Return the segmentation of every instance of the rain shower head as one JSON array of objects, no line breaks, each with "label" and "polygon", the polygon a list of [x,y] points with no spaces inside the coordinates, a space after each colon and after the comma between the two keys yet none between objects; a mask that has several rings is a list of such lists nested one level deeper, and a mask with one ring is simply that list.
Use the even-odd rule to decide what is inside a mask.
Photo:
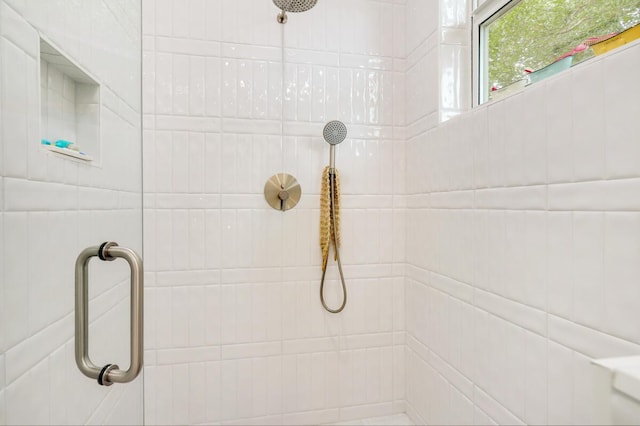
[{"label": "rain shower head", "polygon": [[286,12],[290,12],[295,13],[304,12],[309,10],[315,6],[318,0],[273,0],[273,3],[280,9]]},{"label": "rain shower head", "polygon": [[318,0],[273,0],[273,2],[281,11],[277,17],[277,21],[281,24],[285,24],[288,20],[286,12],[298,13],[301,12],[305,12],[309,10],[315,6]]},{"label": "rain shower head", "polygon": [[326,124],[323,131],[323,136],[326,142],[331,145],[335,145],[339,144],[344,141],[347,135],[347,129],[344,123],[338,120],[334,120]]}]

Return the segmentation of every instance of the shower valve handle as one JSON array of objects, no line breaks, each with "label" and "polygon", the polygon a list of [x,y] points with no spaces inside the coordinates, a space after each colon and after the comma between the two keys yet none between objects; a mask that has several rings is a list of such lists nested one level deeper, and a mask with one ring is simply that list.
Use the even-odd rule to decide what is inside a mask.
[{"label": "shower valve handle", "polygon": [[278,193],[278,197],[280,201],[280,209],[281,211],[285,211],[285,204],[288,199],[289,199],[290,195],[288,191],[284,190],[284,188]]},{"label": "shower valve handle", "polygon": [[302,193],[301,188],[295,177],[288,174],[281,173],[275,175],[270,178],[265,185],[264,192],[265,198],[268,204],[277,211],[285,212],[295,207],[300,200]]},{"label": "shower valve handle", "polygon": [[285,201],[289,199],[290,195],[289,192],[283,189],[283,190],[278,193],[278,197],[281,201]]}]

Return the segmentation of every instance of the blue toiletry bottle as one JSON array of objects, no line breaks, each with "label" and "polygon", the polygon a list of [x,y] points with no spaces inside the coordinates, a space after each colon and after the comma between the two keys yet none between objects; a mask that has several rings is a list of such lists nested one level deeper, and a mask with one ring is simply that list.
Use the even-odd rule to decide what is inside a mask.
[{"label": "blue toiletry bottle", "polygon": [[74,143],[68,141],[62,140],[58,140],[55,142],[55,146],[59,148],[67,148]]}]

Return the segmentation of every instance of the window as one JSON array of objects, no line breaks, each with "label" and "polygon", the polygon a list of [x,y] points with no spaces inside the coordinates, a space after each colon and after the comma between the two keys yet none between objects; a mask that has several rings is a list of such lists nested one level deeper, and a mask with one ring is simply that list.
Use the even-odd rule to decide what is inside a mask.
[{"label": "window", "polygon": [[474,10],[474,45],[478,47],[474,66],[477,98],[475,104],[498,98],[508,93],[547,77],[607,50],[606,45],[615,46],[629,42],[640,36],[640,0],[485,0]]}]

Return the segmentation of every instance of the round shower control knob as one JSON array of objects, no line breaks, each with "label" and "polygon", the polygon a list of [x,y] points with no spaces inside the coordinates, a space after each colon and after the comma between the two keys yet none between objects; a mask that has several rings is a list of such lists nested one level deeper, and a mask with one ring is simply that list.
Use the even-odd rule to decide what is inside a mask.
[{"label": "round shower control knob", "polygon": [[269,178],[264,187],[264,193],[267,203],[273,208],[284,212],[293,208],[296,206],[300,199],[302,194],[301,187],[296,179],[291,175],[283,173],[279,173]]},{"label": "round shower control knob", "polygon": [[290,196],[288,191],[283,190],[279,192],[278,197],[281,201],[286,201],[288,200]]}]

